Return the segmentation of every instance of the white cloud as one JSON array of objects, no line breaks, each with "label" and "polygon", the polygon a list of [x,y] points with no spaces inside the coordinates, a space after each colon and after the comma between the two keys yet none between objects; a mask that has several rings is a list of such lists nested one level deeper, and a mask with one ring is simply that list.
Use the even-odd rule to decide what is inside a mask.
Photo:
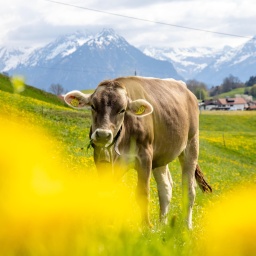
[{"label": "white cloud", "polygon": [[[239,38],[214,34],[159,24],[111,15],[104,13],[77,8],[58,4],[43,0],[26,1],[18,0],[10,0],[5,3],[1,3],[0,15],[1,19],[0,27],[1,31],[0,38],[0,45],[34,45],[46,42],[61,34],[69,33],[78,29],[89,29],[96,28],[111,27],[124,37],[132,44],[137,46],[148,44],[155,46],[198,46],[221,47],[225,45],[230,45],[234,46],[242,43],[249,39],[243,38]],[[144,0],[140,1],[130,0],[87,0],[86,2],[81,0],[58,0],[58,1],[73,5],[110,12],[133,17],[187,27],[246,36],[254,36],[254,24],[256,23],[255,4],[254,0],[217,0],[213,1],[197,0],[172,1],[166,0]]]}]

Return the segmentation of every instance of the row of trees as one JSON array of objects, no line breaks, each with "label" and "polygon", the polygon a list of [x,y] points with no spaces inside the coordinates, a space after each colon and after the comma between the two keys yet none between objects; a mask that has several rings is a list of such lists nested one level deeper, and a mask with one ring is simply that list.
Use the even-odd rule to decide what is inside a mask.
[{"label": "row of trees", "polygon": [[255,84],[251,87],[250,91],[250,95],[252,95],[255,99],[256,97],[256,84]]},{"label": "row of trees", "polygon": [[251,76],[247,82],[245,82],[245,86],[248,87],[252,87],[249,89],[245,88],[245,94],[249,94],[256,98],[256,76]]},{"label": "row of trees", "polygon": [[186,82],[188,89],[194,93],[198,99],[203,100],[208,97],[208,90],[206,84],[205,84],[202,82],[200,82],[194,79],[190,80],[189,80]]},{"label": "row of trees", "polygon": [[227,76],[229,77],[224,78],[222,84],[218,86],[213,86],[209,91],[207,88],[206,84],[203,83],[193,79],[194,80],[188,80],[187,83],[188,88],[195,94],[197,98],[203,100],[209,96],[212,97],[216,96],[222,93],[228,92],[235,89],[240,88],[245,88],[244,93],[245,94],[251,95],[256,98],[256,76],[251,76],[247,82],[243,83],[241,82],[239,78],[232,75]]}]

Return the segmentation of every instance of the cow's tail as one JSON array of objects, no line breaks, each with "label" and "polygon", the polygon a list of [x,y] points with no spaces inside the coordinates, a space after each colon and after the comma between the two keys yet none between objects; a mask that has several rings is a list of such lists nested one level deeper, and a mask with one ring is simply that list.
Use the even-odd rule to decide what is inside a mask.
[{"label": "cow's tail", "polygon": [[211,193],[212,191],[212,190],[211,186],[207,183],[201,170],[198,164],[197,164],[195,172],[195,178],[196,180],[198,185],[203,192],[206,192]]}]

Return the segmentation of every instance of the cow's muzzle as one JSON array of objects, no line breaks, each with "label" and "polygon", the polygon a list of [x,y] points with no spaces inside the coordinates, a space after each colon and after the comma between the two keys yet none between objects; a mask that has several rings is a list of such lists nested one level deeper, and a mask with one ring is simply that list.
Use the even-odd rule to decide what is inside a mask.
[{"label": "cow's muzzle", "polygon": [[98,146],[105,147],[106,147],[112,143],[113,139],[113,134],[111,130],[103,129],[96,129],[92,135],[91,138],[92,139],[94,144]]}]

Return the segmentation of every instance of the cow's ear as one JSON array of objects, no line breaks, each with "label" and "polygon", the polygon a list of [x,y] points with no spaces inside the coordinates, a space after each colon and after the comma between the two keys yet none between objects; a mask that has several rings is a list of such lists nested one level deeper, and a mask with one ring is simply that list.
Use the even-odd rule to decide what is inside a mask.
[{"label": "cow's ear", "polygon": [[85,94],[79,91],[72,91],[68,93],[64,96],[64,98],[65,102],[70,106],[77,109],[82,109],[90,107],[90,98],[91,94]]},{"label": "cow's ear", "polygon": [[130,101],[128,104],[126,112],[129,113],[138,117],[143,117],[152,113],[153,111],[153,107],[148,101],[141,99],[137,99],[139,100]]}]

